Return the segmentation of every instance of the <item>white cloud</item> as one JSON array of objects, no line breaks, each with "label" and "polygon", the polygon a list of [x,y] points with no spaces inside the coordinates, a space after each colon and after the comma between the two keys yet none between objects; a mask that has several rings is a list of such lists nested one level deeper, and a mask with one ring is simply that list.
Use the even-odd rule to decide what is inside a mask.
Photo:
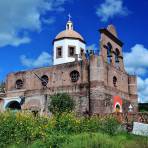
[{"label": "white cloud", "polygon": [[124,16],[128,15],[129,11],[128,10],[124,5],[123,7],[123,0],[105,0],[104,3],[100,4],[100,5],[97,9],[96,13],[101,19],[101,21],[105,22],[109,19],[114,17],[115,16]]},{"label": "white cloud", "polygon": [[135,46],[131,48],[131,52],[125,52],[124,55],[124,61],[126,69],[129,72],[127,73],[139,75],[141,76],[144,75],[148,73],[148,49],[144,47],[144,46],[140,44],[136,44]]},{"label": "white cloud", "polygon": [[124,59],[125,67],[126,71],[130,74],[134,74],[138,75],[137,79],[138,89],[139,102],[148,102],[148,78],[143,78],[141,77],[145,77],[148,72],[148,49],[146,48],[141,44],[136,44],[136,45],[132,47],[130,52],[125,52],[124,55]]},{"label": "white cloud", "polygon": [[68,0],[12,0],[14,1],[8,0],[0,0],[0,47],[7,46],[5,45],[10,45],[17,46],[21,44],[30,42],[30,38],[24,33],[27,31],[41,31],[43,22],[44,24],[46,19],[46,23],[50,24],[54,22],[53,18],[50,15],[48,19],[43,18],[45,13],[47,12],[56,11],[63,11],[63,5],[66,1],[70,1]]},{"label": "white cloud", "polygon": [[42,21],[43,23],[49,25],[54,23],[55,22],[55,18],[51,18],[47,19],[43,18]]},{"label": "white cloud", "polygon": [[52,64],[52,56],[46,52],[42,52],[36,59],[28,58],[24,55],[23,55],[20,57],[21,61],[22,64],[27,67],[38,67],[47,66]]},{"label": "white cloud", "polygon": [[146,102],[148,103],[148,78],[144,79],[143,79],[139,77],[137,79],[138,86],[138,90],[139,102],[143,102],[141,103]]}]

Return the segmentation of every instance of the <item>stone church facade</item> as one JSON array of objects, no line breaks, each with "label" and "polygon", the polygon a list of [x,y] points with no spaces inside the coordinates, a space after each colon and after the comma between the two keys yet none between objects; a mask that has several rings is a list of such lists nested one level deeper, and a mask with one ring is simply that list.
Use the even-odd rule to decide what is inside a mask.
[{"label": "stone church facade", "polygon": [[122,112],[126,112],[129,110],[129,106],[132,106],[133,111],[137,111],[138,100],[137,91],[137,83],[136,76],[128,74],[125,70],[123,61],[123,57],[122,48],[123,44],[118,37],[114,26],[110,25],[106,28],[100,29],[99,51],[99,55],[94,53],[93,48],[90,52],[86,50],[86,44],[84,38],[80,34],[73,30],[73,24],[71,20],[69,20],[66,25],[66,30],[59,33],[53,41],[53,66],[34,69],[26,71],[21,71],[14,73],[8,74],[6,81],[6,98],[14,98],[18,96],[25,98],[21,105],[21,109],[37,110],[42,113],[47,111],[47,105],[50,101],[50,96],[56,93],[61,92],[66,92],[70,94],[74,100],[76,104],[75,110],[80,113],[84,113],[88,112],[94,114],[98,114],[111,113],[117,111]]}]

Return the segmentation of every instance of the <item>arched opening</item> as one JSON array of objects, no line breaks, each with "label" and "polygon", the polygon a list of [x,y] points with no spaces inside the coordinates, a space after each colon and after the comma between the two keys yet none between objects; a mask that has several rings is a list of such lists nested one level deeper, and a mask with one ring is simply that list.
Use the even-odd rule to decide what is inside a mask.
[{"label": "arched opening", "polygon": [[116,110],[116,112],[120,112],[120,108],[121,109],[119,104],[117,104],[115,108]]},{"label": "arched opening", "polygon": [[7,108],[13,110],[21,110],[21,106],[19,102],[15,101],[12,101],[8,103],[6,107]]},{"label": "arched opening", "polygon": [[107,45],[107,61],[109,64],[113,61],[111,61],[112,53],[111,55],[112,46],[110,42],[108,42]]},{"label": "arched opening", "polygon": [[114,75],[113,80],[113,84],[116,88],[117,84],[117,79]]},{"label": "arched opening", "polygon": [[119,49],[116,48],[115,53],[115,63],[116,65],[114,66],[119,67],[119,57],[120,53]]},{"label": "arched opening", "polygon": [[78,71],[75,70],[70,73],[71,81],[73,82],[77,82],[79,80],[79,76],[80,76]]},{"label": "arched opening", "polygon": [[43,86],[47,86],[49,80],[47,75],[43,75],[41,78],[41,82]]}]

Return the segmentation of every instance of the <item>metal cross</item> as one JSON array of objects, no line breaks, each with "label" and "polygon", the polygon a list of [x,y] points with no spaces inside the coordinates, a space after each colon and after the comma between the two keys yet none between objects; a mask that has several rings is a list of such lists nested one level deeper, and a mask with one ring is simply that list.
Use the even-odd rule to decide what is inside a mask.
[{"label": "metal cross", "polygon": [[70,14],[68,14],[69,20],[70,21],[71,21],[71,17],[72,18]]}]

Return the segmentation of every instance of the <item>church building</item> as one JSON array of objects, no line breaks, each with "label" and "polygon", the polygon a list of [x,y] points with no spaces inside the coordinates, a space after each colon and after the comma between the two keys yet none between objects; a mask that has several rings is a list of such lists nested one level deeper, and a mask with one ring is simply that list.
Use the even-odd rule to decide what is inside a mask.
[{"label": "church building", "polygon": [[20,109],[25,110],[36,110],[42,114],[43,113],[48,111],[47,107],[50,100],[50,96],[56,93],[60,93],[65,92],[69,94],[74,99],[76,106],[75,111],[82,114],[88,112],[92,114],[99,114],[112,113],[117,111],[120,112],[128,112],[130,107],[132,107],[132,111],[137,111],[138,106],[137,85],[137,81],[136,76],[128,74],[125,70],[123,59],[123,53],[122,49],[123,43],[118,37],[115,27],[113,25],[109,25],[107,28],[103,28],[99,30],[100,34],[99,47],[98,46],[99,54],[96,54],[93,50],[86,50],[86,43],[84,38],[79,33],[74,30],[73,22],[69,19],[66,25],[66,29],[58,34],[53,41],[53,66],[45,67],[38,68],[25,71],[20,71],[13,73],[8,74],[6,81],[5,96],[3,99],[3,103],[4,103],[6,107],[10,108],[15,106]]}]

